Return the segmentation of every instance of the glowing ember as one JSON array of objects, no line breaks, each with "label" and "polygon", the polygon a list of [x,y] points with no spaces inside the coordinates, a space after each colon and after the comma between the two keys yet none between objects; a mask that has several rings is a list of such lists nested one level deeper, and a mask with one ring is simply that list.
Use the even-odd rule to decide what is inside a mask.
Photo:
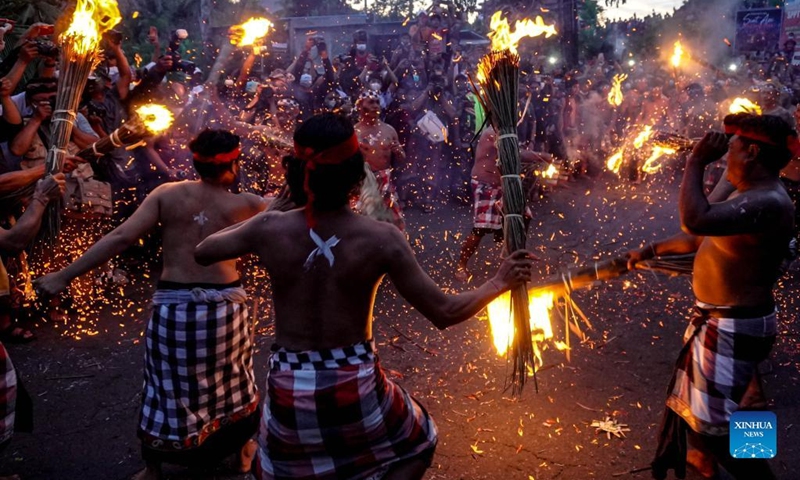
[{"label": "glowing ember", "polygon": [[[554,292],[545,291],[529,294],[529,306],[531,333],[534,344],[534,351],[537,358],[537,365],[543,365],[538,343],[553,338],[553,333],[549,313],[554,303]],[[511,294],[507,292],[490,303],[487,308],[494,345],[498,355],[504,356],[514,339],[514,333],[513,318],[511,314]]]},{"label": "glowing ember", "polygon": [[527,19],[519,20],[515,22],[515,29],[512,33],[507,19],[502,18],[502,11],[497,11],[491,18],[490,25],[491,31],[489,35],[493,52],[494,51],[510,50],[513,54],[517,52],[517,46],[520,40],[525,37],[535,37],[543,35],[547,38],[557,34],[555,25],[546,25],[542,17],[538,15],[535,20]]},{"label": "glowing ember", "polygon": [[67,30],[59,36],[59,40],[62,44],[66,42],[72,42],[75,53],[82,55],[86,55],[95,51],[98,47],[100,39],[103,33],[114,28],[122,20],[116,1],[112,0],[78,0],[71,22]]},{"label": "glowing ember", "polygon": [[761,115],[762,111],[761,107],[757,103],[753,102],[746,98],[740,97],[736,97],[733,101],[729,109],[729,114],[744,113],[749,113],[759,115]]},{"label": "glowing ember", "polygon": [[671,64],[674,68],[678,68],[680,66],[682,57],[684,56],[684,50],[682,45],[679,40],[675,42],[671,59]]},{"label": "glowing ember", "polygon": [[654,144],[651,156],[646,160],[641,169],[644,173],[652,174],[660,170],[663,164],[657,161],[665,155],[668,155],[676,153],[675,149],[670,148],[657,145]]},{"label": "glowing ember", "polygon": [[617,107],[621,105],[624,99],[624,98],[621,86],[625,79],[627,79],[628,75],[623,73],[614,75],[612,83],[612,87],[608,95],[607,99],[609,104]]},{"label": "glowing ember", "polygon": [[153,134],[158,134],[168,129],[172,125],[174,118],[172,112],[164,106],[156,104],[147,104],[141,106],[136,109],[136,112],[143,122],[148,131]]},{"label": "glowing ember", "polygon": [[240,40],[238,41],[237,46],[247,46],[255,44],[256,41],[266,36],[270,29],[275,25],[264,17],[252,17],[243,24],[236,26],[243,32]]}]

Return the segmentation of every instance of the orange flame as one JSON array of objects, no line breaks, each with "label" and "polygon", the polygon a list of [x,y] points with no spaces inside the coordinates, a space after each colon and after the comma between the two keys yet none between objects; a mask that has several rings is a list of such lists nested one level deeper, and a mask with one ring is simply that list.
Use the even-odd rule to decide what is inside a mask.
[{"label": "orange flame", "polygon": [[676,153],[676,150],[671,148],[657,145],[654,145],[651,156],[646,160],[640,169],[645,173],[651,174],[658,171],[662,168],[663,164],[657,161],[663,156]]},{"label": "orange flame", "polygon": [[261,17],[252,17],[244,23],[235,27],[243,32],[241,38],[236,45],[240,47],[252,45],[256,43],[256,41],[266,36],[270,30],[275,26],[268,19]]},{"label": "orange flame", "polygon": [[[531,336],[534,343],[534,351],[537,361],[537,365],[542,365],[541,353],[538,344],[553,337],[553,332],[549,312],[554,305],[555,295],[552,291],[529,292],[529,305]],[[506,292],[491,302],[487,307],[493,343],[499,356],[504,356],[507,352],[514,339],[515,332],[511,312],[511,297],[510,292]]]},{"label": "orange flame", "polygon": [[645,142],[653,135],[652,126],[646,126],[639,134],[634,141],[634,147],[638,149],[642,147]]},{"label": "orange flame", "polygon": [[493,14],[490,23],[490,27],[492,31],[489,34],[492,50],[497,51],[508,50],[513,53],[517,53],[517,46],[520,40],[525,37],[534,37],[543,35],[547,38],[557,34],[555,25],[546,25],[542,17],[538,15],[535,20],[527,19],[519,20],[515,22],[515,29],[512,33],[508,20],[502,17],[502,11],[498,11]]},{"label": "orange flame", "polygon": [[147,130],[152,134],[160,134],[169,128],[175,119],[171,111],[162,105],[154,104],[146,104],[137,108],[136,112],[143,122]]},{"label": "orange flame", "polygon": [[620,148],[615,154],[608,158],[606,165],[609,171],[614,173],[618,173],[621,167],[623,160],[623,153],[624,149]]},{"label": "orange flame", "polygon": [[740,97],[736,97],[733,101],[729,109],[729,114],[744,113],[749,113],[758,115],[762,115],[762,109],[757,103],[753,102],[746,98]]},{"label": "orange flame", "polygon": [[617,107],[621,105],[624,99],[624,96],[621,88],[622,82],[627,79],[628,75],[623,73],[614,75],[612,83],[612,87],[608,95],[607,99],[609,104]]},{"label": "orange flame", "polygon": [[671,63],[674,68],[678,68],[680,66],[682,57],[684,56],[684,50],[680,40],[679,40],[674,43],[673,53],[671,57]]},{"label": "orange flame", "polygon": [[59,42],[63,45],[66,41],[72,44],[74,52],[80,55],[87,55],[96,51],[98,47],[102,34],[112,29],[122,20],[116,0],[78,0],[70,25],[59,37]]}]

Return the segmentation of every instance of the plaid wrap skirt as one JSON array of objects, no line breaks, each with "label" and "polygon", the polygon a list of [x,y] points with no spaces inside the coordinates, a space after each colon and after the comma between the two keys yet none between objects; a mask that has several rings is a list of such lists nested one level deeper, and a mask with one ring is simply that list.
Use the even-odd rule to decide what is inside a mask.
[{"label": "plaid wrap skirt", "polygon": [[677,361],[666,405],[686,422],[688,426],[698,433],[717,436],[728,434],[728,425],[731,414],[736,411],[757,369],[758,364],[767,357],[775,340],[777,328],[777,315],[773,307],[762,309],[763,316],[745,313],[747,309],[718,307],[711,308],[699,303],[684,336],[684,346]]},{"label": "plaid wrap skirt", "polygon": [[428,412],[404,390],[386,378],[374,350],[374,343],[370,341],[332,350],[293,352],[277,347],[271,356],[259,438],[259,472],[262,479],[358,479],[375,478],[386,472],[392,463],[432,452],[437,442],[437,430]]},{"label": "plaid wrap skirt", "polygon": [[139,429],[139,435],[145,447],[165,451],[179,451],[198,447],[211,435],[223,427],[245,418],[257,410],[259,402],[252,362],[253,348],[245,303],[247,296],[241,287],[223,289],[197,288],[176,290],[158,289],[153,296],[154,309],[146,330],[146,347],[144,373],[144,388]]},{"label": "plaid wrap skirt", "polygon": [[495,186],[472,179],[470,183],[473,194],[473,223],[474,228],[496,229],[502,229],[503,220],[501,211],[502,205],[502,188],[499,186]]},{"label": "plaid wrap skirt", "polygon": [[0,445],[4,444],[10,440],[15,430],[15,420],[17,392],[17,378],[16,371],[5,347],[0,342]]},{"label": "plaid wrap skirt", "polygon": [[383,198],[384,203],[392,214],[392,223],[402,231],[405,227],[405,222],[401,207],[399,203],[399,198],[395,187],[391,180],[393,170],[390,168],[382,170],[373,171],[377,181],[379,191]]}]

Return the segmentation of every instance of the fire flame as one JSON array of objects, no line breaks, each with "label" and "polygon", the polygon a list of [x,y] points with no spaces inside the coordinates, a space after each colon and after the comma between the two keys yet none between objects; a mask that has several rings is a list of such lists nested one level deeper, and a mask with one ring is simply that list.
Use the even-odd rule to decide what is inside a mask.
[{"label": "fire flame", "polygon": [[[613,155],[607,159],[606,164],[608,170],[614,173],[618,173],[624,160],[624,146]],[[655,133],[651,126],[645,126],[637,135],[633,142],[634,149],[640,149]],[[654,154],[658,151],[663,152],[651,157],[641,169],[647,173],[653,173],[659,169],[661,165],[650,167],[649,165],[662,155],[668,153],[675,153],[675,151],[669,148],[657,146]],[[645,167],[654,169],[650,171],[645,170]]]},{"label": "fire flame", "polygon": [[558,169],[555,165],[551,164],[541,173],[541,177],[551,179],[557,177],[559,173]]},{"label": "fire flame", "polygon": [[627,79],[628,75],[623,73],[614,75],[612,83],[612,87],[608,95],[607,99],[609,104],[617,107],[621,105],[624,99],[624,96],[621,87],[622,83]]},{"label": "fire flame", "polygon": [[614,173],[618,173],[621,167],[623,160],[623,153],[624,149],[620,148],[615,154],[608,158],[606,165],[609,171]]},{"label": "fire flame", "polygon": [[172,112],[164,106],[156,104],[146,104],[136,108],[136,113],[141,119],[147,130],[152,134],[159,134],[166,130],[172,125],[174,118]]},{"label": "fire flame", "polygon": [[242,37],[241,38],[236,45],[240,47],[252,45],[258,40],[266,36],[270,29],[274,27],[274,24],[267,19],[262,17],[253,17],[237,27],[243,31]]},{"label": "fire flame", "polygon": [[654,145],[651,156],[646,160],[640,169],[645,173],[651,174],[660,170],[663,164],[656,161],[663,156],[676,153],[676,150],[671,148],[657,145]]},{"label": "fire flame", "polygon": [[62,45],[68,41],[72,44],[74,52],[80,55],[87,55],[96,51],[98,47],[102,34],[112,29],[120,22],[122,18],[116,0],[78,0],[70,25],[59,37],[59,41]]},{"label": "fire flame", "polygon": [[[511,297],[510,292],[506,292],[491,302],[487,307],[493,343],[499,356],[504,356],[512,343],[515,335],[513,321],[511,314]],[[542,365],[542,359],[540,350],[537,344],[554,337],[549,314],[549,310],[553,307],[555,298],[554,293],[550,291],[542,292],[529,292],[529,306],[531,333],[534,344],[534,351],[538,365]]]},{"label": "fire flame", "polygon": [[491,18],[490,24],[491,32],[488,34],[491,39],[491,46],[493,51],[509,50],[513,53],[517,53],[517,46],[520,40],[525,37],[534,37],[543,35],[547,38],[557,34],[555,25],[546,25],[542,17],[538,15],[535,20],[527,19],[519,20],[515,22],[515,29],[512,33],[508,20],[502,17],[502,11],[496,11]]},{"label": "fire flame", "polygon": [[729,114],[744,113],[749,113],[759,115],[761,115],[762,111],[761,107],[757,103],[753,102],[746,98],[740,97],[736,97],[733,101],[729,109]]},{"label": "fire flame", "polygon": [[674,68],[680,67],[681,60],[684,54],[684,50],[680,40],[675,42],[673,52],[671,59],[671,63]]},{"label": "fire flame", "polygon": [[634,147],[638,149],[642,147],[645,142],[653,135],[652,126],[646,126],[639,134],[634,141]]}]

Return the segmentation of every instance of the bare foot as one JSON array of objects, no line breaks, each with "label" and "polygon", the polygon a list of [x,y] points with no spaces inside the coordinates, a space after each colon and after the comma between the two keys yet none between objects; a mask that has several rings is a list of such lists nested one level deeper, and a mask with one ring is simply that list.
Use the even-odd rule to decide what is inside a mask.
[{"label": "bare foot", "polygon": [[703,477],[709,479],[716,479],[720,477],[714,460],[704,454],[698,450],[692,449],[687,450],[687,464]]},{"label": "bare foot", "polygon": [[251,439],[243,446],[239,454],[239,473],[247,473],[251,471],[253,459],[254,459],[257,449],[257,444],[255,440]]}]

